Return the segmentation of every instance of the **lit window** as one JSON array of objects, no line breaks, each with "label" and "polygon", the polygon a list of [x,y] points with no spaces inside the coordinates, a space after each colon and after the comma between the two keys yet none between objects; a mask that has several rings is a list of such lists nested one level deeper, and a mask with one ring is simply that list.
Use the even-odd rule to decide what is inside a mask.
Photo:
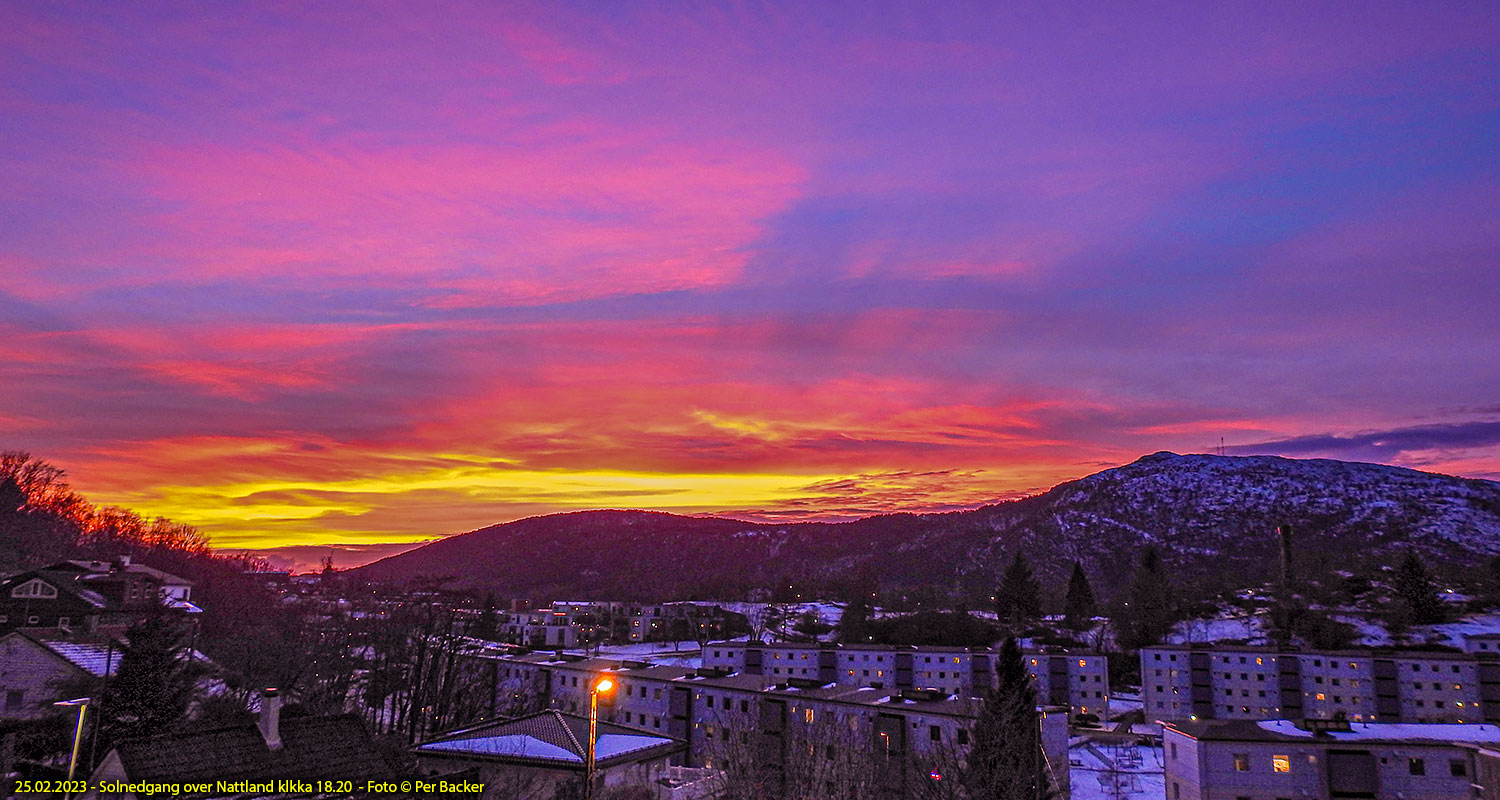
[{"label": "lit window", "polygon": [[1233,754],[1234,770],[1240,772],[1248,772],[1250,769],[1250,760],[1248,754]]},{"label": "lit window", "polygon": [[1290,759],[1288,755],[1272,755],[1272,762],[1273,772],[1282,773],[1286,773],[1290,772]]}]

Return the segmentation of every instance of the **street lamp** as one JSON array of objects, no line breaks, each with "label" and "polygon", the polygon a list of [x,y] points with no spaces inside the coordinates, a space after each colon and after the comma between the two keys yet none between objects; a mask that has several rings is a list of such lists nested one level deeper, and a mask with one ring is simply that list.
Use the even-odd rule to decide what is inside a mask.
[{"label": "street lamp", "polygon": [[[78,707],[78,714],[72,746],[67,778],[70,787],[75,774],[79,753],[82,732],[87,708],[91,698],[83,697],[52,703],[57,707]],[[65,799],[71,796],[71,792],[65,792]]]},{"label": "street lamp", "polygon": [[613,690],[615,683],[608,677],[600,677],[590,688],[590,705],[589,728],[585,770],[585,800],[592,800],[594,792],[594,778],[596,755],[597,727],[598,717],[598,698],[601,693],[607,694]]}]

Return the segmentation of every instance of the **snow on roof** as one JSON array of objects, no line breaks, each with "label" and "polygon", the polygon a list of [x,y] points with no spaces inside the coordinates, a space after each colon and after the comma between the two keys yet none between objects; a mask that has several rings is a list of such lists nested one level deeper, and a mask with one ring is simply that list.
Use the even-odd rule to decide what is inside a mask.
[{"label": "snow on roof", "polygon": [[596,740],[596,758],[603,759],[625,754],[658,746],[669,741],[659,737],[644,735],[631,735],[612,733],[599,734]]},{"label": "snow on roof", "polygon": [[78,667],[97,677],[104,677],[107,668],[109,675],[116,674],[122,657],[121,649],[104,642],[81,642],[50,640],[41,640],[41,644]]},{"label": "snow on roof", "polygon": [[[1424,740],[1454,742],[1476,742],[1493,743],[1500,742],[1500,726],[1489,724],[1397,723],[1352,723],[1350,731],[1328,731],[1327,735],[1336,740],[1357,740],[1368,739],[1391,740]],[[1287,720],[1258,721],[1257,726],[1268,732],[1294,737],[1313,738],[1316,733],[1298,727],[1293,721]]]},{"label": "snow on roof", "polygon": [[177,609],[189,614],[195,614],[202,613],[203,609],[188,601],[174,598],[165,600],[164,605],[169,608]]},{"label": "snow on roof", "polygon": [[520,734],[430,742],[419,746],[419,750],[534,758],[577,763],[582,763],[583,759],[571,751],[544,741],[534,736]]}]

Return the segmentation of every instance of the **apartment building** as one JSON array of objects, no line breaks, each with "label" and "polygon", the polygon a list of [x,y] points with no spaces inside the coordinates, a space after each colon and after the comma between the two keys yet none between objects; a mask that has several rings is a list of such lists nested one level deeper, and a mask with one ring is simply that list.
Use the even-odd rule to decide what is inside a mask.
[{"label": "apartment building", "polygon": [[607,642],[626,643],[678,640],[703,640],[730,635],[749,628],[744,616],[717,606],[686,602],[657,604],[642,604],[605,601],[556,601],[546,608],[511,612],[503,616],[499,629],[501,639],[529,646],[572,648],[587,644]]},{"label": "apartment building", "polygon": [[1500,741],[1500,728],[1492,724],[1355,723],[1323,721],[1302,727],[1290,720],[1204,720],[1168,723],[1163,727],[1166,800],[1332,800],[1336,798],[1368,798],[1372,800],[1463,800],[1492,794],[1483,787],[1492,773],[1493,749]]},{"label": "apartment building", "polygon": [[[537,653],[519,656],[485,656],[497,660],[497,703],[506,702],[519,692],[538,693],[548,707],[579,714],[588,713],[590,687],[600,676],[609,675],[616,688],[600,700],[600,719],[661,733],[688,743],[679,760],[687,766],[713,768],[724,747],[740,740],[783,753],[791,742],[866,743],[890,755],[890,763],[911,764],[923,758],[957,758],[967,747],[979,700],[935,689],[890,689],[845,685],[812,677],[780,676],[734,672],[724,668],[690,668],[650,665],[644,662]],[[1067,796],[1067,708],[1049,705],[1039,710],[1045,764],[1053,782]]]},{"label": "apartment building", "polygon": [[1363,650],[1337,651],[1278,651],[1272,648],[1165,645],[1141,649],[1142,697],[1147,718],[1170,720],[1309,718],[1330,719],[1341,716],[1354,721],[1464,724],[1500,721],[1500,658],[1482,653]]},{"label": "apartment building", "polygon": [[[995,650],[970,648],[813,643],[711,642],[702,648],[702,666],[708,669],[722,669],[779,679],[811,679],[845,686],[884,689],[930,688],[961,696],[975,696],[977,686],[993,686]],[[1109,678],[1107,657],[1095,653],[1027,652],[1024,661],[1037,686],[1039,698],[1048,705],[1069,706],[1072,713],[1108,718]]]}]

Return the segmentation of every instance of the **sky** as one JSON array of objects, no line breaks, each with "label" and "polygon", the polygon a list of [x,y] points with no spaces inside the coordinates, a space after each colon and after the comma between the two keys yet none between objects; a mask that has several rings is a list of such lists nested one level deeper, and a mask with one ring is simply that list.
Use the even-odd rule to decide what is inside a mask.
[{"label": "sky", "polygon": [[1161,450],[1343,458],[1500,479],[1500,7],[1493,2],[1197,3],[884,3],[81,3],[14,0],[0,5],[0,449],[25,450],[61,466],[87,497],[197,525],[221,547],[313,560],[332,549],[348,564],[435,537],[536,514],[611,506],[792,521],[961,508],[1020,496]]}]

